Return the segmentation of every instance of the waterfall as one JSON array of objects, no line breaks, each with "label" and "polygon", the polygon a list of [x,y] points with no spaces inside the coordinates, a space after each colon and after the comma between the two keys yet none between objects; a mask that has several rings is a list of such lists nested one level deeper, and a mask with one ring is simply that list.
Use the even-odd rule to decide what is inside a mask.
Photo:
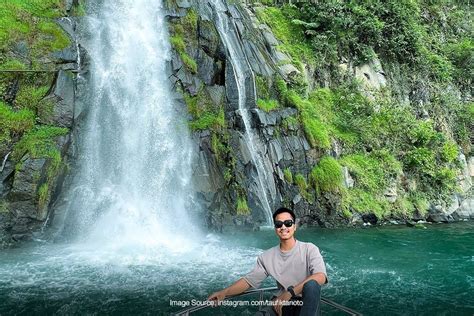
[{"label": "waterfall", "polygon": [[88,88],[87,114],[84,125],[79,131],[77,172],[67,193],[68,205],[61,236],[70,239],[77,239],[95,244],[116,247],[125,247],[137,245],[166,247],[175,251],[189,244],[197,230],[187,210],[194,209],[191,184],[191,164],[193,156],[185,109],[179,107],[173,101],[166,67],[171,58],[169,39],[161,1],[153,0],[103,0],[90,3],[85,42],[91,61]]},{"label": "waterfall", "polygon": [[264,164],[265,159],[263,153],[259,150],[256,142],[260,139],[251,126],[250,119],[250,115],[247,103],[247,93],[246,80],[250,80],[254,90],[249,93],[255,93],[255,81],[253,71],[248,61],[245,53],[235,25],[231,19],[226,13],[228,11],[226,6],[222,0],[211,0],[210,2],[215,10],[216,18],[216,26],[219,33],[228,52],[228,56],[233,68],[235,78],[238,91],[238,103],[239,111],[243,121],[245,129],[244,139],[250,152],[251,161],[257,173],[255,198],[259,200],[266,217],[267,224],[272,224],[272,209],[269,198],[269,188],[274,186],[274,182],[271,170],[267,170]]}]

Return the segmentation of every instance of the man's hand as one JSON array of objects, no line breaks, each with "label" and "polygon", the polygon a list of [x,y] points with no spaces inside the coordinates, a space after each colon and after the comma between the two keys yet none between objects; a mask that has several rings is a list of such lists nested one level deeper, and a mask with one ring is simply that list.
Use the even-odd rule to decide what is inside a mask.
[{"label": "man's hand", "polygon": [[274,311],[280,316],[282,313],[283,303],[290,300],[292,295],[291,294],[290,292],[286,291],[273,300],[277,302],[277,304],[273,306]]},{"label": "man's hand", "polygon": [[223,299],[224,301],[224,299],[226,295],[224,290],[220,291],[219,291],[212,294],[208,297],[208,301],[214,301],[213,306],[217,306]]},{"label": "man's hand", "polygon": [[233,284],[227,288],[212,294],[208,297],[208,301],[213,301],[213,306],[217,306],[225,297],[228,297],[236,295],[245,292],[250,286],[245,279],[241,278]]}]

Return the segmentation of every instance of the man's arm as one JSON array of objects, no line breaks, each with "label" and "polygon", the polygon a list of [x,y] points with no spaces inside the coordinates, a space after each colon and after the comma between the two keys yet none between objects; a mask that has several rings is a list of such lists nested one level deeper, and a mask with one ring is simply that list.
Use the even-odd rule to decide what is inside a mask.
[{"label": "man's arm", "polygon": [[316,273],[307,277],[306,279],[294,286],[294,291],[297,295],[302,293],[303,288],[304,284],[310,280],[315,280],[320,285],[322,285],[326,283],[326,276],[324,273],[320,272]]},{"label": "man's arm", "polygon": [[258,288],[263,280],[268,276],[268,274],[264,266],[262,257],[260,255],[257,259],[257,262],[253,270],[244,277],[240,279],[230,286],[220,291],[214,293],[209,296],[207,300],[214,301],[214,304],[218,303],[226,297],[236,295],[244,292],[251,287]]},{"label": "man's arm", "polygon": [[[293,289],[296,295],[298,295],[302,292],[304,284],[310,280],[314,280],[319,283],[318,284],[322,285],[326,283],[326,276],[323,272],[319,272],[309,276],[304,280],[296,285],[295,285]],[[287,291],[285,291],[279,296],[274,300],[276,300],[280,302],[274,306],[274,309],[278,316],[282,314],[282,307],[283,307],[282,303],[291,299],[291,293]]]},{"label": "man's arm", "polygon": [[216,303],[218,303],[227,297],[235,295],[245,292],[248,288],[249,290],[250,286],[245,279],[242,278],[240,279],[230,286],[220,291],[216,292],[212,294],[208,297],[208,300],[212,301],[216,301]]}]

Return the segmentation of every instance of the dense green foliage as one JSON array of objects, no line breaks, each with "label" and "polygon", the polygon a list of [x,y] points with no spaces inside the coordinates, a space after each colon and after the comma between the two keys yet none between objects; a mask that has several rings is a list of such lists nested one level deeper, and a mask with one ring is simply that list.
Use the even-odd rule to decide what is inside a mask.
[{"label": "dense green foliage", "polygon": [[[403,171],[405,175],[417,183],[420,197],[424,199],[443,199],[447,201],[456,188],[457,157],[459,152],[456,144],[442,133],[435,130],[433,121],[417,119],[408,106],[399,107],[394,100],[386,96],[371,100],[361,94],[361,89],[355,84],[351,83],[331,90],[326,88],[313,91],[306,100],[284,86],[283,93],[288,105],[298,108],[306,136],[312,145],[322,149],[329,148],[331,137],[344,144],[345,154],[341,161],[356,178],[356,190],[348,190],[345,200],[359,211],[367,212],[377,210],[379,215],[398,209],[397,205],[388,205],[381,195],[391,180],[395,181],[397,176]],[[325,184],[329,178],[338,179],[339,169],[333,166],[334,173],[329,176],[316,167],[311,174],[311,178],[317,191],[332,191],[338,186]],[[330,166],[326,166],[329,171]]]},{"label": "dense green foliage", "polygon": [[238,215],[248,215],[250,214],[250,210],[247,204],[245,197],[238,197],[237,201],[236,210],[236,211]]},{"label": "dense green foliage", "polygon": [[[66,15],[63,2],[59,0],[31,0],[27,1],[17,0],[10,0],[3,3],[0,8],[0,69],[22,69],[27,67],[38,68],[44,68],[47,66],[41,61],[52,52],[66,48],[69,44],[70,40],[61,28],[55,23],[54,19]],[[21,43],[27,46],[26,55],[11,54],[11,48]]]},{"label": "dense green foliage", "polygon": [[[456,176],[459,171],[458,161],[459,147],[468,155],[471,150],[473,111],[473,103],[469,102],[474,66],[473,27],[468,3],[456,1],[405,0],[401,1],[332,1],[298,2],[291,5],[276,5],[274,1],[264,1],[265,6],[255,6],[259,20],[268,24],[282,45],[277,48],[291,56],[289,62],[299,68],[315,69],[315,83],[324,82],[325,87],[307,91],[308,84],[300,81],[304,78],[288,78],[288,83],[278,78],[273,82],[280,104],[297,108],[300,122],[311,146],[322,151],[329,149],[333,139],[344,146],[341,159],[323,158],[311,172],[310,181],[316,190],[341,193],[343,215],[349,217],[352,211],[364,213],[374,212],[379,218],[387,215],[408,216],[416,212],[423,214],[428,208],[428,201],[443,200],[448,203],[452,194],[457,191]],[[339,64],[349,62],[354,65],[372,61],[377,56],[392,79],[386,88],[368,93],[363,86],[340,68]],[[346,166],[355,180],[355,188],[341,189],[341,166]],[[407,101],[404,96],[410,91],[414,94],[421,91],[427,96],[421,107],[429,114],[422,118],[419,103]],[[383,193],[395,184],[396,202],[389,202]],[[330,75],[329,83],[318,77],[322,72]],[[259,82],[259,91],[266,87]]]},{"label": "dense green foliage", "polygon": [[270,111],[278,109],[279,105],[277,100],[268,100],[258,99],[257,101],[257,105],[258,107],[266,112],[270,112]]},{"label": "dense green foliage", "polygon": [[292,60],[287,61],[293,63],[298,67],[303,67],[303,62],[308,63],[314,62],[314,53],[310,43],[307,42],[303,33],[304,29],[302,26],[293,23],[287,18],[298,14],[298,10],[294,7],[288,6],[281,7],[283,8],[269,7],[262,8],[257,6],[256,13],[260,20],[270,26],[274,34],[282,43],[279,49],[291,56]]},{"label": "dense green foliage", "polygon": [[300,118],[307,138],[309,142],[313,147],[328,148],[330,147],[330,140],[326,125],[324,123],[317,107],[313,105],[310,101],[306,100],[301,97],[294,91],[287,88],[286,84],[282,79],[278,79],[275,84],[281,102],[286,105],[297,108],[299,111]]},{"label": "dense green foliage", "polygon": [[286,44],[297,44],[290,52],[292,57],[314,55],[318,64],[338,64],[342,55],[361,62],[370,61],[376,54],[385,59],[409,64],[419,70],[424,70],[433,78],[441,80],[449,80],[453,78],[458,82],[467,84],[472,82],[474,51],[472,22],[470,18],[470,8],[467,2],[454,1],[408,0],[399,1],[393,0],[380,2],[375,0],[354,1],[331,1],[314,3],[306,2],[296,3],[296,6],[284,6],[280,8],[268,7],[259,14],[260,18],[271,26],[276,36]]},{"label": "dense green foliage", "polygon": [[310,178],[313,185],[318,195],[324,192],[337,192],[342,186],[342,169],[338,161],[332,157],[328,156],[322,158],[316,166],[312,169]]},{"label": "dense green foliage", "polygon": [[56,137],[64,135],[68,133],[68,129],[50,126],[40,126],[25,134],[22,138],[15,146],[12,156],[15,161],[19,161],[24,154],[29,153],[32,158],[50,158],[58,163],[61,161],[61,157],[56,145],[55,142]]}]

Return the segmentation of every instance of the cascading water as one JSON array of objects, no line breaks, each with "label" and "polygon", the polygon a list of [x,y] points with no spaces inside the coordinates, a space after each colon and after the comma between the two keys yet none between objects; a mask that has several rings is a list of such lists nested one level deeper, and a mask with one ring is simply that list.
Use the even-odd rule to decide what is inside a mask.
[{"label": "cascading water", "polygon": [[[228,233],[218,237],[211,235],[194,238],[193,229],[185,210],[190,201],[189,183],[191,152],[188,145],[187,128],[169,97],[165,67],[169,52],[160,3],[156,0],[101,0],[89,11],[93,17],[89,26],[91,40],[84,44],[91,56],[92,63],[88,120],[84,126],[79,127],[79,172],[68,193],[69,210],[61,238],[69,232],[84,243],[36,242],[0,251],[0,315],[23,315],[142,314],[167,315],[182,309],[171,302],[199,302],[215,291],[227,286],[250,270],[255,263],[256,256],[278,242],[272,231]],[[358,230],[327,230],[299,229],[297,239],[313,242],[319,246],[327,264],[330,283],[324,287],[323,295],[367,315],[381,312],[391,314],[435,315],[442,314],[472,315],[474,305],[472,291],[474,286],[472,268],[474,259],[470,245],[474,242],[474,224],[470,222],[446,225],[429,225],[423,230],[398,226]],[[238,306],[205,310],[201,315],[254,315],[258,306]],[[230,23],[220,8],[219,19],[220,26]],[[337,311],[323,307],[324,315],[340,315]],[[274,286],[274,281],[268,280],[263,286]],[[228,51],[235,56],[226,38]],[[259,300],[256,296],[244,300]],[[235,65],[243,61],[234,59]]]},{"label": "cascading water", "polygon": [[216,26],[219,33],[229,54],[229,59],[232,65],[238,91],[238,103],[239,111],[243,121],[245,129],[244,138],[250,153],[252,163],[255,167],[257,173],[256,190],[255,198],[259,200],[262,208],[265,213],[266,219],[268,225],[272,224],[272,208],[270,204],[274,202],[269,199],[269,192],[275,192],[275,186],[271,170],[264,165],[265,160],[262,153],[258,150],[256,144],[258,137],[251,127],[249,110],[247,107],[247,100],[246,81],[251,80],[255,92],[255,85],[254,74],[243,50],[241,41],[238,36],[238,32],[233,22],[226,13],[228,11],[225,4],[222,0],[210,0],[216,16]]},{"label": "cascading water", "polygon": [[89,108],[84,129],[80,134],[78,173],[70,186],[69,205],[62,234],[70,238],[77,238],[102,245],[123,246],[141,244],[147,246],[166,246],[175,250],[185,246],[183,239],[184,231],[189,238],[194,230],[186,209],[191,209],[192,195],[190,185],[192,154],[186,118],[172,101],[166,66],[171,57],[165,18],[163,14],[160,1],[152,0],[119,1],[113,0],[104,0],[91,4],[92,13],[89,18],[86,45],[92,61],[90,69]]},{"label": "cascading water", "polygon": [[222,287],[229,277],[234,278],[249,270],[260,250],[253,247],[235,245],[211,234],[205,235],[198,230],[199,216],[192,218],[191,214],[197,212],[190,181],[193,156],[189,136],[186,110],[173,103],[166,68],[171,54],[161,0],[96,0],[88,2],[87,28],[81,36],[80,44],[89,52],[90,70],[81,75],[80,103],[83,110],[75,128],[75,164],[62,197],[50,222],[55,242],[36,242],[31,245],[0,252],[0,314],[83,314],[98,313],[106,315],[121,314],[167,314],[178,309],[170,304],[170,300],[205,299],[213,287]]}]

